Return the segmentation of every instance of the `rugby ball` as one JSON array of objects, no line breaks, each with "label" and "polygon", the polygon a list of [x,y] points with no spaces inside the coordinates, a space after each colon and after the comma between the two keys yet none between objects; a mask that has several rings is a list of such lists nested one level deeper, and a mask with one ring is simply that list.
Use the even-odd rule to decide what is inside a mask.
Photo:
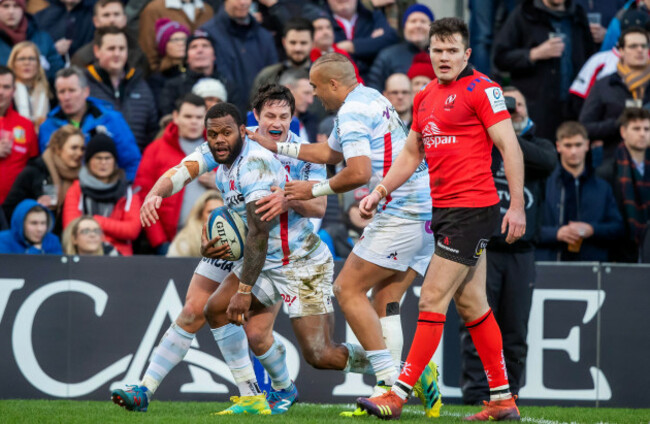
[{"label": "rugby ball", "polygon": [[229,244],[228,256],[224,259],[231,261],[239,260],[243,256],[244,250],[244,243],[247,231],[245,222],[237,213],[225,206],[213,210],[208,218],[207,229],[207,235],[210,240],[219,235],[220,239],[214,246],[218,247],[224,244]]}]

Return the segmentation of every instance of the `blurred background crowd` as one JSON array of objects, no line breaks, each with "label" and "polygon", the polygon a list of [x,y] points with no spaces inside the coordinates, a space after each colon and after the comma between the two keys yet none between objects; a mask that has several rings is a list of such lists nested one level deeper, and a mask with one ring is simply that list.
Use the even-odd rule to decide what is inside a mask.
[{"label": "blurred background crowd", "polygon": [[[259,87],[272,82],[289,87],[297,102],[291,129],[309,143],[326,142],[334,120],[314,97],[309,81],[309,66],[325,52],[340,52],[354,63],[359,81],[382,92],[393,104],[406,126],[410,126],[414,94],[435,78],[428,54],[430,22],[449,13],[440,1],[386,0],[69,0],[0,0],[0,231],[0,253],[200,256],[200,228],[209,212],[223,203],[210,172],[190,184],[179,194],[163,201],[158,224],[142,229],[138,209],[156,180],[204,141],[203,118],[207,108],[218,102],[232,102],[255,125],[249,102]],[[650,0],[458,0],[461,12],[470,24],[471,65],[502,85],[525,159],[528,232],[515,246],[507,246],[496,233],[488,250],[534,252],[537,260],[640,262],[649,256],[647,229],[650,213],[650,62],[649,50]],[[369,192],[367,186],[345,195],[329,196],[326,216],[315,224],[336,258],[346,258],[366,225],[357,212],[359,200]],[[508,200],[501,157],[494,151],[492,171],[503,202]],[[333,175],[344,164],[327,169]]]}]

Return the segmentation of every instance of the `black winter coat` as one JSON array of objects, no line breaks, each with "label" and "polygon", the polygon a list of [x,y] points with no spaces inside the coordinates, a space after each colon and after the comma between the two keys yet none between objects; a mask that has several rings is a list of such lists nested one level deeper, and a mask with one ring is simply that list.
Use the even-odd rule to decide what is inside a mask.
[{"label": "black winter coat", "polygon": [[[186,94],[191,92],[194,85],[202,78],[213,78],[222,82],[226,89],[228,97],[228,102],[237,105],[240,109],[242,116],[246,116],[246,110],[241,110],[241,104],[247,104],[246,93],[242,93],[237,86],[233,84],[220,73],[216,70],[209,76],[187,69],[187,71],[176,77],[165,81],[164,85],[160,93],[158,101],[159,112],[161,117],[168,114],[172,113],[175,107],[175,102]],[[242,103],[242,95],[245,97]]]},{"label": "black winter coat", "polygon": [[158,130],[158,116],[153,95],[148,85],[144,80],[142,71],[132,68],[127,71],[125,77],[120,84],[117,90],[114,89],[107,73],[96,65],[89,65],[85,71],[88,78],[91,96],[109,102],[114,109],[122,113],[135,138],[141,152],[155,137]]},{"label": "black winter coat", "polygon": [[[531,62],[529,58],[530,50],[548,40],[550,32],[554,32],[550,14],[538,8],[535,0],[522,0],[510,14],[495,39],[494,48],[494,62],[500,70],[510,72],[513,85],[519,89],[526,99],[530,118],[536,123],[539,135],[548,139],[554,139],[557,126],[564,120],[577,117],[577,112],[571,112],[569,103],[563,104],[560,99],[559,80],[561,63],[559,58]],[[585,62],[595,51],[595,46],[590,32],[586,15],[581,6],[575,5],[569,0],[567,2],[569,10],[573,10],[571,31],[573,74],[570,79],[573,80]]]},{"label": "black winter coat", "polygon": [[[596,81],[584,103],[579,119],[588,131],[591,140],[602,140],[604,144],[604,158],[613,158],[617,146],[621,139],[617,121],[626,107],[626,101],[634,98],[617,72],[600,80]],[[650,103],[650,89],[646,89],[644,98],[642,102],[644,105]]]},{"label": "black winter coat", "polygon": [[69,13],[60,0],[49,0],[50,6],[39,12],[34,16],[39,27],[49,33],[55,43],[60,39],[64,38],[72,40],[70,48],[68,52],[71,57],[80,48],[93,40],[95,30],[92,19],[93,15],[93,6],[95,2],[90,0],[81,0]]}]

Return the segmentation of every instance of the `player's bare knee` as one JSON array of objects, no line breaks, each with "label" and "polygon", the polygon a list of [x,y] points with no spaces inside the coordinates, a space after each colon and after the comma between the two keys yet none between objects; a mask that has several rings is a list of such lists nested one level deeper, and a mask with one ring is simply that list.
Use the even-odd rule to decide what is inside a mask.
[{"label": "player's bare knee", "polygon": [[272,345],[274,340],[272,334],[262,329],[257,328],[250,326],[246,327],[246,332],[249,344],[249,346],[254,353],[259,356],[262,355],[270,349]]}]

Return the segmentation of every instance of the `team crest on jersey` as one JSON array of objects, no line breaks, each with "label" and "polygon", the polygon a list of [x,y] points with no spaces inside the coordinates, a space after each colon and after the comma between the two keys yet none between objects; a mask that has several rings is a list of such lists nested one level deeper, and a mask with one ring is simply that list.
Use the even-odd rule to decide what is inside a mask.
[{"label": "team crest on jersey", "polygon": [[453,109],[456,97],[456,94],[449,95],[445,102],[444,109],[444,110],[448,111],[452,109]]},{"label": "team crest on jersey", "polygon": [[13,130],[13,134],[14,140],[17,144],[24,144],[26,143],[26,139],[25,130],[24,128],[20,126],[16,126]]}]

